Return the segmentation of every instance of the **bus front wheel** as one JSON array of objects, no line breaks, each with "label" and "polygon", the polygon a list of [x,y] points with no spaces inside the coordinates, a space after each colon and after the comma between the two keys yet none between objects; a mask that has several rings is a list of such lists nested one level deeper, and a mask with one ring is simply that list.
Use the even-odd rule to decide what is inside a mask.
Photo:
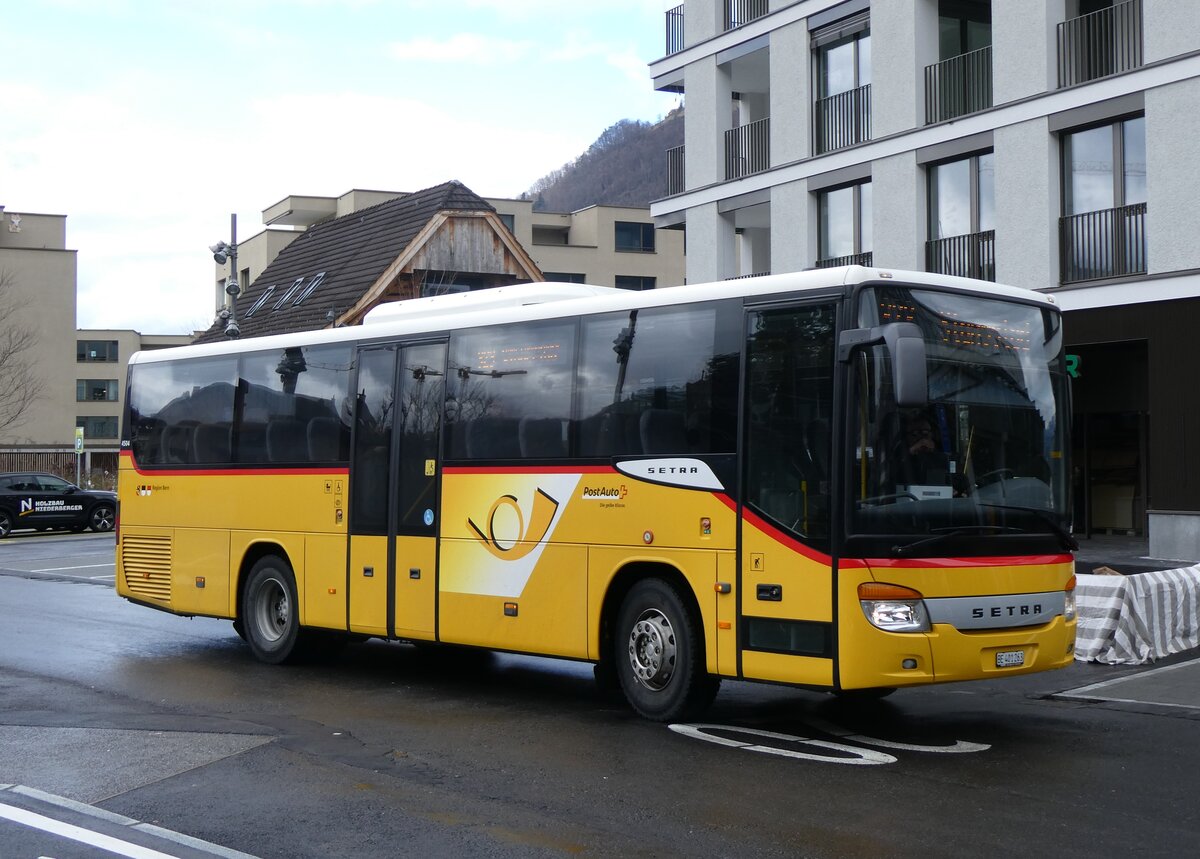
[{"label": "bus front wheel", "polygon": [[625,598],[620,608],[614,641],[614,660],[621,689],[634,710],[644,717],[656,721],[675,721],[695,716],[710,704],[719,684],[719,678],[707,675],[702,639],[697,623],[676,589],[665,580],[647,579],[636,584]]},{"label": "bus front wheel", "polygon": [[241,622],[247,643],[260,661],[276,664],[288,661],[296,655],[300,632],[297,594],[294,576],[287,562],[274,555],[267,555],[257,561],[251,569],[246,582],[242,603]]}]

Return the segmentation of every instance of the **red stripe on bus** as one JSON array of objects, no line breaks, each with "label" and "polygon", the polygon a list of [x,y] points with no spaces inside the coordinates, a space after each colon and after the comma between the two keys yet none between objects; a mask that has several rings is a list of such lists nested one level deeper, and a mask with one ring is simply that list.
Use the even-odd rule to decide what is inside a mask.
[{"label": "red stripe on bus", "polygon": [[[832,566],[832,557],[805,545],[759,517],[748,508],[743,508],[743,518],[746,523],[761,531],[783,545],[811,560],[821,563],[826,566]],[[854,566],[856,562],[841,562],[842,566]]]}]

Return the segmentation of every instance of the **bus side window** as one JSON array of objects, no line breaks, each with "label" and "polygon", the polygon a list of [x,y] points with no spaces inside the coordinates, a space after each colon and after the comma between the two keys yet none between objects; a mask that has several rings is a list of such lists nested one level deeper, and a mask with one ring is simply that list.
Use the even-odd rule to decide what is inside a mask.
[{"label": "bus side window", "polygon": [[670,455],[733,452],[735,442],[736,410],[740,341],[740,307],[723,301],[677,307],[646,309],[583,319],[581,339],[579,409],[580,455],[590,457],[647,454]]},{"label": "bus side window", "polygon": [[486,460],[558,458],[567,455],[569,435],[563,431],[569,425],[574,379],[576,328],[575,321],[549,320],[456,332],[451,338],[447,387],[445,424],[449,457]]}]

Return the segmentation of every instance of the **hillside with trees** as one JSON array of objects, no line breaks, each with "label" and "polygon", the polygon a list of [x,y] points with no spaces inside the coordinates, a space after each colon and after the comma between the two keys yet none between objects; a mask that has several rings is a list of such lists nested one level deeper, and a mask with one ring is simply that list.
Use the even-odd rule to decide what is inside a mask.
[{"label": "hillside with trees", "polygon": [[683,108],[677,108],[657,123],[622,120],[611,126],[578,158],[538,180],[521,198],[533,200],[535,211],[570,212],[592,205],[644,206],[667,195],[666,150],[684,144]]}]

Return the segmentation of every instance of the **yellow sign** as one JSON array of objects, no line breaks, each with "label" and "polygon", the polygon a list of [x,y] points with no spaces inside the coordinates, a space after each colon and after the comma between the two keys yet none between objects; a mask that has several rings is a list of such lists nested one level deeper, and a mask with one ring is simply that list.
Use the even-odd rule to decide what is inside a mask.
[{"label": "yellow sign", "polygon": [[84,445],[84,427],[75,427],[75,436],[74,449],[77,454],[82,452]]}]

